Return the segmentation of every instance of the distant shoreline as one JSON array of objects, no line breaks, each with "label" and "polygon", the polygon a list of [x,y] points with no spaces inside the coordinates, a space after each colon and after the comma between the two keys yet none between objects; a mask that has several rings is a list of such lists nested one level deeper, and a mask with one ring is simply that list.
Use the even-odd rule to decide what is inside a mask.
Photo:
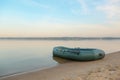
[{"label": "distant shoreline", "polygon": [[0,40],[120,40],[120,37],[0,37]]}]

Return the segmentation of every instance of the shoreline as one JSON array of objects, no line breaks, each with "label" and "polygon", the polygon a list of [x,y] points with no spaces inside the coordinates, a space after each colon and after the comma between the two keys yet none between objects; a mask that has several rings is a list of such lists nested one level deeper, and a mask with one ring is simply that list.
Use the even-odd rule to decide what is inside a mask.
[{"label": "shoreline", "polygon": [[[96,69],[108,66],[112,66],[112,67],[116,66],[120,66],[120,62],[119,64],[120,60],[119,58],[120,54],[120,51],[112,53],[109,54],[106,54],[105,58],[100,60],[93,61],[83,62],[79,62],[71,61],[70,63],[68,62],[69,63],[60,64],[57,66],[56,66],[49,68],[41,70],[31,72],[30,70],[30,72],[26,72],[22,74],[18,74],[17,76],[17,74],[9,76],[3,77],[5,78],[0,78],[0,80],[39,80],[37,79],[44,80],[82,80],[82,79],[84,80],[85,77],[89,75],[87,74],[91,74],[89,73],[92,71],[94,74],[94,70],[98,70]],[[88,76],[92,76],[90,75]]]},{"label": "shoreline", "polygon": [[6,75],[0,76],[0,80],[5,78],[12,77],[19,75],[23,75],[26,74],[33,72],[35,72],[47,69],[52,68],[57,66],[59,65],[55,65],[51,66],[43,68],[33,70],[24,72],[18,72]]}]

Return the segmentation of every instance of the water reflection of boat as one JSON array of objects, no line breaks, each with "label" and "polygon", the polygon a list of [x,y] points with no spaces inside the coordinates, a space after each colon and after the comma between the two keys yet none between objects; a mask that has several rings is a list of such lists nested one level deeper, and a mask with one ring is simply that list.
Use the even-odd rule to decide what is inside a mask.
[{"label": "water reflection of boat", "polygon": [[105,54],[105,52],[104,51],[99,49],[95,49],[81,48],[70,48],[59,46],[57,48],[56,46],[53,50],[53,56],[61,57],[62,58],[76,60],[83,61],[96,60],[104,58]]},{"label": "water reflection of boat", "polygon": [[55,57],[53,55],[53,60],[54,60],[59,63],[61,64],[64,63],[71,62],[71,60],[63,59],[65,58]]}]

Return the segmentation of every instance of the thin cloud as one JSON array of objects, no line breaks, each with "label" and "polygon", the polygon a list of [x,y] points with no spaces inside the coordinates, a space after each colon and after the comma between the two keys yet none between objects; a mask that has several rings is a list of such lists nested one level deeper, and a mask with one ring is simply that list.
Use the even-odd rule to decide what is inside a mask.
[{"label": "thin cloud", "polygon": [[[69,3],[71,7],[71,12],[76,15],[82,15],[80,14],[85,15],[89,13],[89,9],[87,4],[85,0],[67,0]],[[77,7],[75,6],[78,5]]]},{"label": "thin cloud", "polygon": [[106,14],[106,16],[110,19],[115,17],[118,18],[119,17],[120,19],[120,0],[108,0],[106,1],[105,2],[105,3],[101,5],[97,6],[97,10],[101,11]]},{"label": "thin cloud", "polygon": [[86,4],[85,0],[77,0],[80,4],[82,8],[83,13],[88,14],[89,11],[88,8],[87,4]]}]

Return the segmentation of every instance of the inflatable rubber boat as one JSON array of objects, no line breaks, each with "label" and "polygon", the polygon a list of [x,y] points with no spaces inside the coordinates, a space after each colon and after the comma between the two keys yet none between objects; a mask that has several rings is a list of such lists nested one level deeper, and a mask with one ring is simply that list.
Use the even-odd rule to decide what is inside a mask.
[{"label": "inflatable rubber boat", "polygon": [[103,50],[91,48],[69,48],[61,46],[57,46],[59,47],[54,47],[53,50],[53,56],[61,57],[62,58],[76,60],[81,61],[85,61],[96,60],[101,59],[105,57],[105,52]]}]

